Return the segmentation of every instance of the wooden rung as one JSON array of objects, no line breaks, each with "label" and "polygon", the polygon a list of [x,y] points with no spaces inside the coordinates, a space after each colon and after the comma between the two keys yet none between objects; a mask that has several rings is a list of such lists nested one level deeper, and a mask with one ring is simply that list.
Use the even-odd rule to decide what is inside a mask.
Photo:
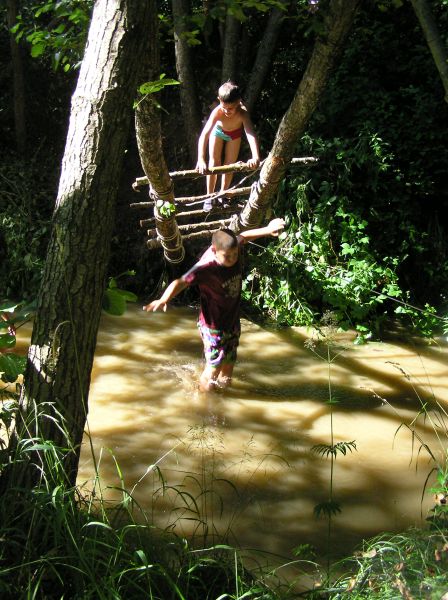
[{"label": "wooden rung", "polygon": [[[220,198],[224,196],[231,198],[238,197],[250,194],[251,189],[250,185],[246,187],[238,188],[230,188],[230,189],[215,193],[196,196],[175,198],[174,200],[176,204],[182,204],[205,201],[206,199],[213,198]],[[153,201],[146,201],[148,202],[132,203],[130,205],[131,208],[151,208],[155,205]]]},{"label": "wooden rung", "polygon": [[[247,163],[241,162],[220,166],[210,167],[204,175],[195,170],[186,170],[170,172],[169,174],[172,180],[173,179],[199,178],[209,174],[220,174],[232,172],[251,172],[257,170],[252,167],[248,167]],[[135,189],[141,186],[149,184],[146,176],[137,178],[131,186]]]},{"label": "wooden rung", "polygon": [[[199,230],[203,230],[218,229],[227,227],[231,220],[232,219],[221,219],[219,220],[181,225],[178,226],[179,231],[183,233],[189,233],[194,232]],[[148,238],[153,238],[157,236],[157,232],[156,229],[151,229],[147,231]]]},{"label": "wooden rung", "polygon": [[[219,207],[215,210],[210,211],[206,211],[202,209],[182,212],[176,214],[176,220],[183,219],[188,219],[194,217],[199,217],[208,215],[212,216],[221,215],[228,215],[233,213],[238,210],[240,210],[243,204],[234,204],[227,207]],[[155,222],[155,217],[139,220],[140,227],[144,228],[149,226]]]},{"label": "wooden rung", "polygon": [[[219,228],[209,230],[203,230],[184,235],[182,238],[184,240],[191,240],[198,239],[206,237],[211,238],[214,232],[219,230]],[[146,242],[148,249],[154,249],[162,247],[160,241],[158,238],[153,238]]]},{"label": "wooden rung", "polygon": [[175,198],[175,202],[178,204],[182,204],[192,202],[197,202],[204,201],[210,198],[220,198],[224,196],[231,198],[236,197],[242,196],[250,194],[251,188],[250,186],[246,187],[238,188],[233,188],[219,192],[197,196],[187,197],[183,197]]}]

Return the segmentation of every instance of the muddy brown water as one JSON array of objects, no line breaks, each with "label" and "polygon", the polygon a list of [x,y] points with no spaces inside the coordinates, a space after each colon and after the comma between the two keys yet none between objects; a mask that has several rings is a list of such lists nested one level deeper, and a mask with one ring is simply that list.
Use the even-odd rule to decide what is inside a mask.
[{"label": "muddy brown water", "polygon": [[[136,305],[122,317],[102,316],[90,390],[88,427],[81,455],[78,483],[88,490],[94,486],[95,473],[91,450],[95,453],[105,498],[117,499],[122,485],[159,526],[173,529],[179,535],[203,537],[206,520],[209,544],[223,534],[230,543],[279,556],[279,561],[291,559],[294,547],[310,543],[321,557],[329,551],[334,558],[349,553],[365,539],[383,531],[399,531],[414,525],[422,526],[433,503],[431,493],[424,493],[425,482],[434,464],[406,426],[412,423],[423,402],[437,409],[425,420],[418,418],[418,434],[441,462],[448,443],[442,427],[438,438],[433,429],[441,407],[444,411],[448,407],[447,344],[442,340],[430,346],[397,336],[391,341],[354,346],[351,333],[338,335],[338,343],[346,347],[330,366],[304,346],[313,333],[301,328],[274,330],[243,320],[241,343],[232,387],[223,394],[199,394],[196,383],[203,364],[195,309],[174,307],[166,313],[146,314]],[[355,442],[356,450],[337,455],[333,473],[333,495],[342,510],[332,521],[331,539],[328,546],[328,520],[313,516],[315,506],[329,499],[330,461],[311,451],[317,444],[331,444],[331,421],[333,425],[333,442]],[[335,405],[328,404],[330,389]]]}]

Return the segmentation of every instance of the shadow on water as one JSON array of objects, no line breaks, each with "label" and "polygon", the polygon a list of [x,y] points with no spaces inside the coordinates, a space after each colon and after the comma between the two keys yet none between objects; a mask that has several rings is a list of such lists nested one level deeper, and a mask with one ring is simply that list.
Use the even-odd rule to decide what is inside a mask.
[{"label": "shadow on water", "polygon": [[[311,543],[321,555],[326,553],[327,521],[313,517],[314,506],[328,499],[330,463],[310,451],[315,444],[330,444],[330,418],[328,401],[328,366],[303,347],[308,333],[300,329],[272,331],[245,321],[233,386],[223,394],[198,394],[197,379],[202,367],[200,339],[195,325],[196,311],[176,308],[167,312],[148,315],[136,307],[120,318],[104,316],[100,330],[91,385],[89,425],[95,452],[100,457],[100,473],[109,486],[121,485],[110,452],[120,466],[126,489],[132,489],[137,503],[149,510],[158,525],[174,528],[180,535],[203,532],[206,516],[209,536],[218,531],[234,543],[290,557],[295,546]],[[334,495],[343,510],[333,521],[332,556],[345,555],[364,538],[385,530],[394,531],[422,524],[432,501],[427,493],[421,502],[424,483],[433,465],[401,423],[411,423],[423,401],[446,405],[448,392],[443,361],[448,355],[447,347],[419,348],[419,353],[402,343],[372,343],[362,347],[350,346],[348,336],[341,336],[348,347],[331,368],[332,393],[339,402],[332,407],[335,441],[355,441],[357,450],[335,460]],[[429,421],[419,420],[419,434],[438,456],[443,453]],[[94,475],[88,444],[84,444],[78,482],[91,481]],[[162,482],[153,465],[160,467],[167,483],[178,488],[162,495]],[[196,502],[191,504],[178,490],[186,491]],[[409,380],[400,369],[411,375]]]}]

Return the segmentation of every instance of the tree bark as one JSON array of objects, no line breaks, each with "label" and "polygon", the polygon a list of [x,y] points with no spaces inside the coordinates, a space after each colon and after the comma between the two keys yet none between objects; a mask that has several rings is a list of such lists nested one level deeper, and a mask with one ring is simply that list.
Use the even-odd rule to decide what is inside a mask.
[{"label": "tree bark", "polygon": [[[25,89],[22,58],[20,48],[15,39],[14,35],[10,31],[10,44],[11,60],[13,76],[13,95],[14,113],[15,133],[16,145],[18,153],[24,156],[26,149],[26,129],[25,106]],[[17,4],[16,0],[7,0],[7,22],[9,31],[15,25],[17,17]]]},{"label": "tree bark", "polygon": [[232,15],[228,13],[226,17],[225,27],[224,42],[222,69],[221,82],[224,82],[235,79],[237,74],[237,60],[239,44],[239,39],[241,24],[239,20]]},{"label": "tree bark", "polygon": [[190,159],[192,164],[196,164],[197,156],[197,142],[200,132],[201,122],[198,97],[195,84],[196,79],[193,68],[191,50],[185,35],[187,29],[186,22],[188,11],[187,0],[172,0],[172,6],[174,25],[174,35],[175,47],[176,67],[178,78],[180,82],[180,97],[184,127]]},{"label": "tree bark", "polygon": [[441,36],[438,27],[427,0],[411,0],[412,5],[422,28],[428,45],[441,78],[445,93],[445,101],[448,102],[448,53]]},{"label": "tree bark", "polygon": [[271,62],[272,57],[286,12],[286,9],[282,10],[275,6],[271,11],[269,17],[261,42],[259,44],[256,59],[250,75],[249,83],[245,95],[244,102],[249,112],[252,112],[254,106],[258,98]]},{"label": "tree bark", "polygon": [[[59,470],[63,469],[68,485],[75,485],[80,451],[88,409],[88,393],[105,284],[119,178],[130,122],[132,101],[140,78],[141,57],[146,52],[148,9],[156,0],[98,0],[94,7],[85,53],[72,103],[70,120],[51,234],[26,369],[24,386],[11,451],[16,450],[30,438],[48,440],[58,448],[61,455]],[[13,461],[9,470],[4,475],[2,486],[18,486],[28,489],[52,478],[54,472],[44,451],[36,448],[20,461]]]},{"label": "tree bark", "polygon": [[269,155],[263,164],[259,179],[253,186],[249,200],[240,215],[236,229],[246,229],[256,227],[263,221],[292,156],[297,143],[304,131],[324,89],[336,60],[351,27],[357,10],[363,0],[331,0],[326,14],[324,18],[324,34],[316,42],[306,70],[291,104],[284,116],[277,131],[273,146]]},{"label": "tree bark", "polygon": [[[162,215],[157,206],[158,201],[165,201],[174,204],[174,188],[163,153],[161,130],[160,110],[157,106],[153,97],[149,96],[138,103],[135,115],[135,122],[137,142],[141,163],[147,179],[150,184],[149,194],[154,203],[154,213],[157,231],[163,247],[165,258],[171,263],[181,263],[185,254],[181,238],[174,215],[167,218]],[[160,68],[160,62],[158,42],[158,28],[157,13],[155,3],[153,3],[150,16],[150,27],[148,33],[151,42],[146,61],[146,69],[151,81]]]}]

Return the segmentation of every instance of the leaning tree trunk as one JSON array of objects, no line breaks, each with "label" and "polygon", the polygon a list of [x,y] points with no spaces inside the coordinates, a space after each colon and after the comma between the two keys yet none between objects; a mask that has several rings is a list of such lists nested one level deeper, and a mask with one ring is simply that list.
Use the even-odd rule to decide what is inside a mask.
[{"label": "leaning tree trunk", "polygon": [[[11,61],[13,77],[13,93],[14,115],[16,146],[19,154],[24,155],[26,148],[26,132],[25,109],[25,90],[22,59],[20,48],[15,39],[14,35],[10,31],[10,41]],[[15,25],[17,16],[17,5],[16,0],[7,0],[7,18],[8,28],[10,29]]]},{"label": "leaning tree trunk", "polygon": [[[157,206],[165,202],[170,203],[174,206],[174,187],[164,157],[162,144],[160,110],[151,95],[138,102],[135,114],[135,123],[137,142],[141,163],[149,184],[149,194],[154,203],[154,213],[156,224],[157,235],[164,250],[165,257],[169,263],[181,263],[184,258],[184,250],[182,241],[174,214],[163,216],[163,210]],[[154,79],[160,68],[160,61],[158,41],[158,23],[156,7],[154,2],[151,11],[148,35],[151,41],[149,51],[145,60],[146,73],[150,80]]]},{"label": "leaning tree trunk", "polygon": [[325,18],[325,28],[324,33],[316,42],[306,70],[293,100],[288,110],[285,114],[277,131],[273,146],[261,169],[259,180],[254,184],[248,201],[240,215],[238,223],[234,228],[239,229],[244,229],[256,227],[263,221],[294,152],[298,140],[303,133],[317,105],[345,39],[352,25],[357,9],[363,0],[331,0]]},{"label": "leaning tree trunk", "polygon": [[439,73],[445,92],[445,101],[448,102],[448,53],[440,34],[438,27],[427,0],[411,0],[412,5],[422,28],[428,45]]},{"label": "leaning tree trunk", "polygon": [[[141,56],[146,52],[148,13],[149,5],[156,0],[98,0],[94,8],[85,53],[72,103],[70,121],[50,239],[26,369],[25,379],[11,452],[22,446],[25,439],[34,438],[46,440],[58,447],[62,457],[60,465],[70,486],[75,483],[88,406],[89,385],[106,278],[110,245],[114,224],[114,213],[122,161],[129,130],[132,103],[140,76]],[[8,487],[18,485],[27,489],[53,477],[44,450],[36,448],[20,461],[13,462],[2,483]]]},{"label": "leaning tree trunk", "polygon": [[286,7],[282,10],[275,6],[271,11],[269,17],[262,39],[259,45],[254,65],[252,69],[244,100],[247,109],[251,112],[259,96],[267,73],[286,12]]},{"label": "leaning tree trunk", "polygon": [[237,70],[237,60],[239,44],[239,38],[241,26],[240,21],[231,14],[227,14],[225,23],[224,44],[222,66],[221,82],[225,82],[236,78]]},{"label": "leaning tree trunk", "polygon": [[199,110],[199,103],[195,83],[196,79],[193,68],[191,50],[186,37],[188,8],[187,4],[188,0],[172,0],[172,5],[174,25],[174,33],[176,64],[177,75],[180,82],[180,96],[184,129],[187,141],[187,145],[191,162],[195,165],[197,158],[197,141],[200,133],[201,121]]}]

